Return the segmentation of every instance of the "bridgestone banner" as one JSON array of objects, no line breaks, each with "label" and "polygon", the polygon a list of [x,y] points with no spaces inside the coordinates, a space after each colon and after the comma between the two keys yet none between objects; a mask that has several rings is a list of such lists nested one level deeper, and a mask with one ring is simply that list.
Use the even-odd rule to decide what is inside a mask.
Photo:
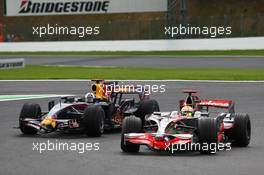
[{"label": "bridgestone banner", "polygon": [[6,16],[30,16],[53,15],[64,15],[69,14],[67,15],[82,14],[94,14],[117,13],[125,13],[148,12],[160,12],[167,11],[167,0],[5,0],[6,9]]}]

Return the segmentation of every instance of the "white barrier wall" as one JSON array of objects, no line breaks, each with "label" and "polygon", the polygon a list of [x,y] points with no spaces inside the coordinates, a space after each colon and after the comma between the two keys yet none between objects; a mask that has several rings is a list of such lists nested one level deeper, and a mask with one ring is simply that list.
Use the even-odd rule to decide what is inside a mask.
[{"label": "white barrier wall", "polygon": [[235,50],[258,49],[264,49],[264,37],[252,37],[248,38],[236,38],[214,39],[190,39],[168,40],[150,40],[114,41],[83,41],[61,42],[28,42],[6,43],[0,43],[0,51],[4,52],[31,51],[35,52],[36,51],[161,51],[194,50]]}]

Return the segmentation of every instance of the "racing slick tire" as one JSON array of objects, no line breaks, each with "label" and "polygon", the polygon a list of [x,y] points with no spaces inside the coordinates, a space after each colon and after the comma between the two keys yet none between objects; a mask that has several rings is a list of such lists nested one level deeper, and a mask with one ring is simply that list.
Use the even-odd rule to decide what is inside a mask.
[{"label": "racing slick tire", "polygon": [[158,102],[155,100],[151,99],[149,100],[150,99],[141,101],[137,110],[135,113],[135,116],[140,118],[142,121],[142,126],[146,125],[145,124],[145,116],[149,114],[152,114],[154,112],[159,112],[160,110]]},{"label": "racing slick tire", "polygon": [[99,137],[103,134],[104,130],[104,127],[105,113],[102,107],[100,106],[95,105],[91,105],[86,108],[83,115],[83,119],[82,124],[84,128],[85,133],[89,136],[92,137]]},{"label": "racing slick tire", "polygon": [[19,122],[19,127],[22,133],[28,135],[33,135],[37,133],[38,131],[38,130],[32,127],[26,125],[26,122],[24,120],[25,118],[40,119],[41,117],[41,108],[39,104],[32,103],[34,104],[25,103],[22,108],[21,113],[20,111]]},{"label": "racing slick tire", "polygon": [[135,144],[127,142],[124,141],[124,134],[129,133],[139,133],[141,130],[142,126],[142,122],[140,118],[133,116],[129,116],[131,117],[126,117],[123,121],[122,125],[121,142],[121,148],[123,152],[132,153],[133,153],[139,152],[140,146],[140,145]]},{"label": "racing slick tire", "polygon": [[231,136],[234,140],[233,144],[236,146],[243,147],[247,147],[250,142],[251,136],[251,125],[250,118],[248,114],[233,114],[234,120],[234,126],[232,134],[232,136]]},{"label": "racing slick tire", "polygon": [[198,120],[198,138],[200,146],[200,150],[199,150],[201,154],[212,154],[216,153],[217,149],[218,138],[217,135],[219,130],[219,126],[220,126],[217,119],[215,118],[207,118],[203,117]]}]

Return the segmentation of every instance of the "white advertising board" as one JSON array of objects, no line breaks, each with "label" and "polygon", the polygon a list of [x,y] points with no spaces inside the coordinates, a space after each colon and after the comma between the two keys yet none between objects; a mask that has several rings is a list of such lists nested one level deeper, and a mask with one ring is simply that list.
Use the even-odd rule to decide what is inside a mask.
[{"label": "white advertising board", "polygon": [[117,13],[126,13],[149,12],[162,12],[167,11],[167,0],[5,0],[5,6],[6,16],[34,16],[55,15],[59,15],[90,14],[96,14]]}]

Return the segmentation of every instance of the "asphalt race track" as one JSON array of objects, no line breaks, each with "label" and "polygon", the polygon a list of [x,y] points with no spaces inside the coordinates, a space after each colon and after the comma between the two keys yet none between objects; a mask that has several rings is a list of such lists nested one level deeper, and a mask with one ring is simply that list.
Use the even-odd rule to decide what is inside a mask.
[{"label": "asphalt race track", "polygon": [[[168,57],[146,56],[116,56],[110,57],[102,56],[92,57],[82,56],[52,57],[32,56],[25,57],[26,64],[41,65],[63,65],[86,66],[97,66],[102,67],[100,66],[129,67],[170,67],[191,68],[195,67],[200,68],[264,68],[264,57],[234,57],[230,56],[220,57],[222,56],[214,57],[210,56],[206,57],[187,57],[189,56],[183,57],[179,56],[173,57]],[[18,56],[9,56],[9,58],[18,58]],[[1,59],[7,57],[3,57]]]},{"label": "asphalt race track", "polygon": [[[100,138],[89,138],[84,135],[74,134],[54,134],[43,136],[38,136],[30,137],[22,135],[19,130],[12,128],[18,125],[18,116],[23,103],[28,102],[35,102],[39,103],[43,106],[42,110],[47,110],[47,102],[51,99],[26,100],[16,101],[0,102],[0,151],[0,175],[10,175],[14,174],[18,175],[45,175],[50,174],[63,175],[68,174],[109,175],[130,175],[134,174],[145,175],[156,174],[169,175],[174,174],[217,175],[232,174],[247,175],[258,175],[263,174],[264,150],[264,118],[263,113],[264,83],[232,83],[180,82],[165,82],[166,88],[166,93],[155,93],[152,97],[158,100],[162,111],[178,110],[178,99],[185,97],[181,92],[182,89],[189,88],[197,89],[200,93],[201,97],[208,98],[233,99],[236,103],[236,112],[246,112],[251,115],[252,129],[252,138],[250,146],[246,148],[234,148],[230,151],[223,151],[219,152],[215,155],[201,155],[195,152],[182,152],[172,155],[165,153],[154,152],[150,151],[145,147],[141,147],[140,154],[132,155],[122,153],[120,149],[120,133],[116,131],[114,132],[108,132]],[[21,94],[84,94],[89,87],[87,82],[0,82],[0,95]],[[82,154],[72,151],[46,151],[40,154],[38,151],[34,150],[32,144],[36,142],[47,142],[47,140],[54,142],[72,142],[77,143],[100,142],[100,147],[99,151],[89,151]],[[141,82],[141,84],[149,84],[149,82]]]}]

